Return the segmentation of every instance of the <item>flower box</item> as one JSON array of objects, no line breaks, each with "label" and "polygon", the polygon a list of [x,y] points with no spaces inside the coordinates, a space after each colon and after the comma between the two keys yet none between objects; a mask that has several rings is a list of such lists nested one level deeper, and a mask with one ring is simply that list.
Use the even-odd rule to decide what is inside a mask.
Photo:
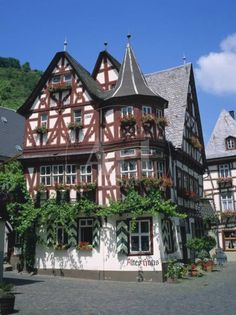
[{"label": "flower box", "polygon": [[167,121],[166,117],[157,117],[156,122],[158,126],[163,128],[167,126],[168,126],[168,119]]},{"label": "flower box", "polygon": [[159,178],[160,182],[160,186],[163,188],[169,188],[173,186],[173,182],[171,178],[167,176],[163,176]]},{"label": "flower box", "polygon": [[71,130],[79,130],[83,128],[82,124],[80,123],[74,122],[70,122],[68,125],[68,129]]},{"label": "flower box", "polygon": [[148,124],[153,124],[155,122],[155,118],[154,116],[150,114],[147,114],[142,116],[142,121],[143,125],[147,124],[150,125]]},{"label": "flower box", "polygon": [[34,130],[35,132],[41,135],[48,133],[47,132],[47,128],[44,126],[38,126],[40,127],[36,127]]},{"label": "flower box", "polygon": [[71,83],[59,83],[57,84],[52,84],[48,87],[48,91],[51,93],[53,93],[67,90],[71,89]]},{"label": "flower box", "polygon": [[136,120],[134,116],[132,115],[126,115],[128,116],[124,116],[123,119],[122,117],[120,123],[121,127],[125,127],[128,126],[132,127],[135,126],[136,122]]},{"label": "flower box", "polygon": [[93,249],[93,245],[88,242],[80,242],[78,246],[77,245],[77,250],[82,250],[91,251]]},{"label": "flower box", "polygon": [[217,179],[217,183],[220,184],[232,184],[232,177],[228,176],[230,177],[220,177]]},{"label": "flower box", "polygon": [[87,182],[82,182],[80,183],[76,186],[77,190],[83,189],[84,191],[88,191],[95,190],[97,187],[97,182],[91,182],[85,183]]},{"label": "flower box", "polygon": [[198,137],[194,136],[193,135],[190,139],[190,143],[191,143],[193,147],[199,150],[201,150],[203,146],[202,145],[199,140]]},{"label": "flower box", "polygon": [[66,250],[70,248],[70,245],[68,244],[62,244],[58,243],[54,245],[54,249],[57,250]]}]

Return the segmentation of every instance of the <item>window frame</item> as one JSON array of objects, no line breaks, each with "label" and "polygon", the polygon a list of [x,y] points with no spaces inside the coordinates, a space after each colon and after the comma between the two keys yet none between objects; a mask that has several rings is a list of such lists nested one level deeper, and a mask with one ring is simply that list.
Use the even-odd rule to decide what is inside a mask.
[{"label": "window frame", "polygon": [[[82,111],[81,109],[77,109],[73,111],[73,118],[74,122],[81,124],[82,124]],[[79,115],[76,115],[77,112]]]},{"label": "window frame", "polygon": [[[66,245],[68,244],[68,234],[65,229],[65,227],[61,225],[57,225],[56,228],[56,242],[57,244]],[[58,236],[59,230],[61,230],[62,240],[62,242],[59,242],[59,238]]]},{"label": "window frame", "polygon": [[[79,177],[80,183],[91,183],[93,180],[93,171],[92,164],[83,164],[85,165],[80,165],[80,172]],[[88,172],[87,168],[90,167],[91,167],[91,172]],[[81,172],[82,168],[85,168],[85,172],[83,173]],[[82,177],[85,177],[85,180],[82,179]],[[88,180],[88,179],[90,175],[90,180]]]},{"label": "window frame", "polygon": [[[224,191],[222,192],[221,190],[220,198],[221,208],[222,212],[231,212],[232,210],[232,213],[235,209],[234,203],[233,192],[228,190],[229,191]],[[226,198],[223,198],[223,196],[225,193]],[[229,207],[230,203],[232,207]],[[224,206],[225,204],[226,206],[226,207]],[[229,196],[230,194],[230,198]]]},{"label": "window frame", "polygon": [[[154,175],[154,164],[153,160],[147,159],[142,159],[141,162],[141,175],[144,177],[153,177]],[[142,164],[146,164],[145,167],[143,167],[144,165]],[[151,166],[151,168],[148,167]],[[150,163],[152,164],[149,164]]]},{"label": "window frame", "polygon": [[[65,175],[65,179],[64,180],[66,185],[76,185],[77,181],[77,172],[76,165],[74,164],[66,164],[65,167],[64,171]],[[67,170],[68,166],[71,170],[71,172],[67,172]],[[70,178],[69,182],[68,183],[68,178]],[[74,167],[74,171],[73,173],[73,169]]]},{"label": "window frame", "polygon": [[[126,117],[130,115],[134,115],[134,110],[133,106],[129,105],[125,106],[122,106],[120,112],[121,110],[121,118],[122,118]],[[131,111],[128,110],[131,109]]]},{"label": "window frame", "polygon": [[48,128],[48,114],[44,113],[42,115],[41,113],[40,120],[40,126],[43,127]]},{"label": "window frame", "polygon": [[[131,231],[131,224],[132,220],[129,220],[129,231],[130,229],[129,238],[129,249],[128,256],[136,256],[149,255],[153,255],[153,221],[151,217],[145,217],[141,218],[137,218],[136,220],[136,224],[138,221],[139,225],[140,226],[141,226],[141,222],[148,222],[149,230],[149,232],[143,232],[145,233],[140,232],[136,233]],[[131,240],[132,236],[138,236],[139,238],[139,249],[140,249],[142,245],[140,242],[142,236],[148,236],[149,238],[149,250],[147,251],[133,251],[131,247]]]},{"label": "window frame", "polygon": [[[125,178],[123,177],[130,178],[137,178],[137,161],[135,160],[125,160],[120,162],[120,170],[121,178]],[[133,162],[135,165],[135,170],[130,170],[130,164],[128,164]],[[126,163],[128,166],[128,170],[122,170],[122,168]],[[134,176],[131,176],[131,174],[134,174]]]},{"label": "window frame", "polygon": [[142,115],[152,115],[152,107],[151,106],[143,105],[142,108]]},{"label": "window frame", "polygon": [[[136,154],[136,149],[132,148],[126,148],[128,149],[124,149],[120,150],[120,157],[122,157],[135,156]],[[126,151],[130,151],[130,153],[124,152]],[[132,150],[132,154],[131,152]]]},{"label": "window frame", "polygon": [[[52,84],[59,84],[61,81],[61,75],[60,74],[57,74],[53,75],[51,80]],[[55,82],[55,78],[59,78],[59,80],[56,80]]]},{"label": "window frame", "polygon": [[230,177],[230,165],[228,164],[219,164],[218,167],[218,171],[219,177]]},{"label": "window frame", "polygon": [[[39,170],[40,184],[42,184],[46,186],[51,186],[52,182],[52,170],[51,165],[42,165]],[[45,174],[42,174],[42,169],[45,168]],[[46,169],[48,168],[50,169],[50,173],[47,173]],[[49,178],[49,183],[47,182],[47,178]],[[46,178],[45,179],[43,182],[42,178]]]},{"label": "window frame", "polygon": [[235,150],[236,148],[236,138],[232,137],[227,137],[225,141],[226,141],[226,149],[229,150]]},{"label": "window frame", "polygon": [[[94,219],[90,217],[86,217],[84,218],[79,218],[78,221],[78,233],[79,243],[82,242],[88,242],[91,246],[93,242],[93,231]],[[81,239],[85,237],[82,237],[81,229],[83,229],[84,228],[91,228],[92,232],[91,230],[91,243],[89,240],[85,240],[83,239],[84,240]],[[86,223],[84,226],[83,224],[82,226],[81,221],[85,221]],[[90,224],[88,224],[88,221],[92,221],[92,223]]]},{"label": "window frame", "polygon": [[[236,251],[236,230],[232,229],[228,230],[222,230],[223,247],[224,251],[228,252],[232,252]],[[235,236],[230,236],[226,237],[225,234],[227,233],[235,233]],[[231,248],[228,246],[226,246],[226,242],[230,242],[228,243],[231,244],[232,248]]]}]

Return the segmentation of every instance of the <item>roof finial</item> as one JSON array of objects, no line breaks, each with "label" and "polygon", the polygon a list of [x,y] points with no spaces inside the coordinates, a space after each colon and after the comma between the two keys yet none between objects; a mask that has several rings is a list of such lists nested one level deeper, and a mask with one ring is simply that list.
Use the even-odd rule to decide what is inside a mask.
[{"label": "roof finial", "polygon": [[104,42],[105,52],[107,50],[108,42]]},{"label": "roof finial", "polygon": [[68,45],[67,40],[65,37],[64,44],[64,50],[66,53],[67,49],[67,43]]},{"label": "roof finial", "polygon": [[184,66],[186,63],[186,59],[187,59],[184,53],[182,58]]},{"label": "roof finial", "polygon": [[127,34],[128,44],[130,44],[130,42],[131,34],[129,33]]}]

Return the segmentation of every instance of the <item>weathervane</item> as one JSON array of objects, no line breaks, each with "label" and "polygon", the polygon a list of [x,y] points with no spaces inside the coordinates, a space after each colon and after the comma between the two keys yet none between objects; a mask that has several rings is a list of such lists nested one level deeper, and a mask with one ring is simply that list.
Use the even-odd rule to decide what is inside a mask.
[{"label": "weathervane", "polygon": [[105,52],[107,49],[108,43],[106,42],[104,42]]},{"label": "weathervane", "polygon": [[182,58],[184,66],[186,63],[186,59],[187,59],[184,53]]},{"label": "weathervane", "polygon": [[64,50],[66,53],[67,49],[67,43],[68,45],[67,40],[65,37],[64,44]]},{"label": "weathervane", "polygon": [[127,35],[128,43],[130,43],[131,34],[129,32]]}]

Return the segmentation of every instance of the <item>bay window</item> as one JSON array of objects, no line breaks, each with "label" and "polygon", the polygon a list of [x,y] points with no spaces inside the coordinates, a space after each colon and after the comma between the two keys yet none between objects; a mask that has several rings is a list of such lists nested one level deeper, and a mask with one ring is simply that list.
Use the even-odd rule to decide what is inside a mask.
[{"label": "bay window", "polygon": [[46,186],[50,186],[51,184],[51,166],[41,166],[40,169],[40,184],[42,184]]},{"label": "bay window", "polygon": [[89,163],[88,165],[81,165],[80,168],[80,182],[88,183],[92,182],[92,167]]},{"label": "bay window", "polygon": [[142,176],[147,177],[153,177],[154,173],[153,165],[153,161],[151,160],[142,160]]}]

